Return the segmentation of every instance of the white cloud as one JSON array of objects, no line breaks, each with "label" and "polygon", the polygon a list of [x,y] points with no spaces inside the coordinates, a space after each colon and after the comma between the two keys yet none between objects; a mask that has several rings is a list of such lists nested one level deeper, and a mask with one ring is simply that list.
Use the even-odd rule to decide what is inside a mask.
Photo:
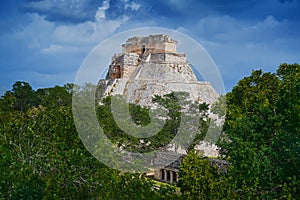
[{"label": "white cloud", "polygon": [[97,21],[104,20],[105,18],[105,11],[110,8],[109,0],[105,0],[105,2],[104,0],[102,6],[99,7],[95,15],[95,20]]},{"label": "white cloud", "polygon": [[[95,14],[94,21],[87,21],[75,24],[63,24],[59,22],[49,21],[47,17],[37,13],[25,14],[24,17],[30,22],[25,25],[14,32],[0,36],[1,46],[2,49],[8,49],[5,51],[5,58],[1,66],[6,74],[2,73],[0,77],[6,85],[10,85],[17,80],[22,80],[29,81],[32,85],[41,87],[74,81],[76,71],[84,59],[92,49],[102,41],[115,33],[117,29],[130,19],[125,15],[115,19],[106,19],[100,14],[109,8],[109,1],[105,1]],[[41,8],[45,2],[44,9],[49,9],[54,1],[49,0],[39,1]],[[62,4],[67,1],[59,1]]]},{"label": "white cloud", "polygon": [[127,1],[125,1],[125,5],[124,6],[125,10],[129,8],[134,11],[138,11],[141,7],[141,5],[135,2],[130,2],[130,3]]},{"label": "white cloud", "polygon": [[284,20],[281,21],[270,15],[259,21],[245,21],[234,18],[230,16],[223,16],[207,17],[200,19],[198,23],[186,25],[183,27],[178,27],[178,30],[193,36],[198,41],[202,44],[215,61],[220,70],[227,85],[228,92],[236,82],[236,81],[251,74],[251,70],[261,68],[265,71],[269,71],[274,72],[279,64],[285,62],[291,63],[300,62],[299,57],[296,52],[300,52],[299,43],[299,36],[290,34],[293,33],[290,27],[295,27],[295,23]]},{"label": "white cloud", "polygon": [[[27,48],[46,54],[65,53],[77,53],[88,54],[87,50],[91,49],[100,42],[111,35],[121,26],[129,20],[129,16],[123,15],[116,19],[107,19],[105,13],[110,7],[110,0],[104,0],[97,10],[94,16],[94,21],[87,21],[75,24],[62,24],[49,21],[46,17],[36,13],[32,14],[28,14],[31,20],[29,24],[13,35],[9,36],[11,38],[18,38],[22,43],[26,43]],[[60,8],[60,9],[71,8],[77,10],[83,9],[84,5],[83,1],[79,0],[42,0],[44,1],[32,2],[27,5],[36,9],[45,10]],[[137,3],[125,0],[123,6],[133,10],[137,10],[142,6]]]},{"label": "white cloud", "polygon": [[[280,21],[272,16],[268,16],[260,21],[244,21],[234,18],[230,16],[219,16],[215,17],[207,17],[203,18],[195,25],[190,27],[192,33],[197,33],[199,38],[201,38],[204,40],[210,40],[215,42],[224,43],[229,43],[233,44],[238,42],[242,44],[259,42],[260,43],[268,43],[276,40],[282,37],[282,34],[286,34],[286,27],[290,26],[286,20]],[[185,27],[183,28],[190,29]]]},{"label": "white cloud", "polygon": [[58,24],[49,21],[43,16],[36,14],[28,14],[31,22],[17,32],[6,36],[9,40],[14,41],[17,39],[20,45],[24,45],[32,51],[40,52],[44,54],[67,53],[77,53],[88,54],[87,50],[92,48],[104,39],[111,35],[123,24],[130,19],[126,16],[123,16],[117,19],[109,20],[103,19],[100,17],[102,12],[109,8],[109,1],[105,1],[102,6],[100,6],[95,16],[96,21],[88,21],[76,24]]},{"label": "white cloud", "polygon": [[104,39],[112,34],[124,23],[129,19],[125,16],[115,20],[102,20],[94,22],[90,21],[74,25],[57,25],[53,31],[52,36],[54,40],[53,42],[58,42],[56,43],[78,46],[90,45],[94,46]]}]

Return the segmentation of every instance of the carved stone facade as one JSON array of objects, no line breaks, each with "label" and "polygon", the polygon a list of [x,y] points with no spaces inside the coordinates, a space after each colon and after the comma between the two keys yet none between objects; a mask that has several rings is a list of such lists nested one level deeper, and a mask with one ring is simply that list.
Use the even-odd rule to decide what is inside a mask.
[{"label": "carved stone facade", "polygon": [[109,95],[122,95],[131,103],[139,104],[143,106],[151,106],[152,98],[155,95],[163,95],[175,91],[184,91],[190,93],[190,99],[197,101],[200,103],[205,102],[210,104],[218,98],[218,94],[214,89],[209,82],[199,82],[196,77],[186,58],[185,54],[176,52],[176,48],[177,42],[166,35],[161,34],[159,35],[150,35],[146,37],[137,37],[129,38],[122,46],[122,53],[116,54],[112,57],[112,62],[110,66],[105,80],[100,80],[99,84],[104,91],[104,96]]},{"label": "carved stone facade", "polygon": [[116,54],[113,56],[111,65],[109,66],[109,70],[106,79],[131,78],[135,78],[133,72],[136,71],[141,62],[145,63],[146,62],[150,63],[169,64],[174,63],[172,64],[182,65],[187,64],[185,54],[181,54],[176,52],[176,48],[177,42],[171,39],[166,35],[151,35],[147,37],[137,37],[129,38],[126,43],[122,45],[122,53]]},{"label": "carved stone facade", "polygon": [[140,56],[135,53],[123,53],[121,54],[115,54],[112,59],[112,64],[110,65],[108,75],[107,73],[106,79],[112,79],[125,78],[129,78],[136,69],[140,62]]},{"label": "carved stone facade", "polygon": [[176,48],[177,42],[173,40],[166,35],[161,34],[159,35],[150,35],[147,37],[137,37],[129,38],[126,42],[126,43],[122,45],[122,53],[136,53],[139,55],[145,54],[154,53],[176,52]]}]

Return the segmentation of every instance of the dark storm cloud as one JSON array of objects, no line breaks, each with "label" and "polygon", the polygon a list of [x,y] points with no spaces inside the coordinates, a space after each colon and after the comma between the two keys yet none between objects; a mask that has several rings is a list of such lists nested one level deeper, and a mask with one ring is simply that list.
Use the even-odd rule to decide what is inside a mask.
[{"label": "dark storm cloud", "polygon": [[[93,21],[97,10],[99,7],[105,4],[105,2],[109,2],[109,7],[106,13],[106,19],[117,19],[121,17],[126,13],[126,16],[134,16],[140,19],[147,17],[148,9],[147,11],[147,6],[141,8],[141,4],[148,4],[140,0],[133,1],[123,0],[106,0],[102,1],[96,0],[85,0],[63,1],[47,0],[38,1],[28,2],[24,4],[24,12],[33,12],[45,16],[47,20],[55,22],[79,23],[87,21]],[[139,12],[135,11],[139,10]]]},{"label": "dark storm cloud", "polygon": [[194,16],[194,18],[205,17],[205,16],[213,14],[213,15],[230,13],[234,12],[238,13],[244,10],[254,6],[259,1],[253,0],[244,1],[232,0],[222,0],[224,1],[216,0],[200,0],[202,1],[194,0],[169,0],[163,1],[155,0],[151,2],[152,12],[160,15],[167,16],[178,17],[176,16],[183,17],[189,17]]},{"label": "dark storm cloud", "polygon": [[11,86],[15,80],[27,80],[35,87],[42,87],[46,79],[50,85],[63,84],[71,80],[78,66],[92,47],[104,39],[120,31],[147,26],[155,26],[175,29],[189,35],[202,44],[209,52],[214,60],[220,67],[228,92],[237,80],[250,73],[252,69],[263,66],[266,71],[271,71],[282,62],[299,62],[300,40],[300,0],[170,0],[51,0],[2,0],[0,4],[0,70],[0,94],[3,89]]},{"label": "dark storm cloud", "polygon": [[151,2],[152,12],[162,16],[171,17],[181,17],[183,21],[185,18],[189,20],[195,20],[203,17],[212,16],[229,15],[236,18],[247,20],[263,19],[268,16],[271,15],[280,20],[286,19],[291,20],[300,20],[300,0],[265,0],[261,1],[257,0],[249,0],[245,1],[237,0],[200,0],[202,1],[194,0],[171,0],[161,1],[155,0]]},{"label": "dark storm cloud", "polygon": [[94,15],[98,8],[102,3],[101,1],[93,0],[87,0],[83,1],[79,0],[71,1],[63,1],[45,0],[40,1],[33,1],[27,2],[23,4],[23,8],[25,12],[36,13],[45,16],[47,20],[57,22],[78,23],[88,21],[94,19]]}]

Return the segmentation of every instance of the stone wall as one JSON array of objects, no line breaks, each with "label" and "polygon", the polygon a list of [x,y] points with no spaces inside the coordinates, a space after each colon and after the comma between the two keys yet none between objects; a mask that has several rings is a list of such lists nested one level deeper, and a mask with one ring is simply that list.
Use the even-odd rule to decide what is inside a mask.
[{"label": "stone wall", "polygon": [[176,52],[176,48],[177,42],[171,39],[166,35],[151,35],[147,37],[137,37],[129,38],[126,42],[126,43],[122,45],[122,53],[136,53],[140,55],[141,55],[146,52],[148,53],[169,52]]},{"label": "stone wall", "polygon": [[123,53],[121,54],[115,54],[112,59],[112,63],[109,67],[109,69],[108,74],[106,78],[108,79],[125,78],[129,78],[136,69],[139,63],[140,63],[140,59],[138,55],[135,53]]},{"label": "stone wall", "polygon": [[185,54],[173,53],[151,53],[150,60],[150,62],[159,63],[175,63],[179,64],[186,63],[186,59]]},{"label": "stone wall", "polygon": [[113,64],[115,62],[120,64],[129,65],[137,65],[138,63],[139,56],[137,54],[133,53],[124,53],[120,54],[115,54],[112,59]]},{"label": "stone wall", "polygon": [[[184,91],[190,93],[190,99],[197,101],[200,103],[205,102],[210,104],[217,100],[218,96],[219,96],[210,83],[204,82],[198,82],[196,77],[189,63],[187,62],[185,54],[174,52],[160,52],[165,45],[172,45],[172,50],[176,51],[176,46],[177,42],[164,35],[151,35],[147,37],[137,37],[129,38],[123,46],[123,51],[131,50],[134,51],[145,51],[142,55],[135,53],[125,52],[114,55],[107,75],[107,79],[128,79],[125,84],[116,84],[113,91],[106,91],[107,94],[116,95],[124,95],[129,102],[133,103],[137,103],[143,106],[152,106],[152,95],[162,95],[167,94],[173,91]],[[151,53],[146,51],[146,45],[156,51]],[[139,45],[142,45],[142,49],[137,49]],[[110,90],[109,86],[106,90]]]}]

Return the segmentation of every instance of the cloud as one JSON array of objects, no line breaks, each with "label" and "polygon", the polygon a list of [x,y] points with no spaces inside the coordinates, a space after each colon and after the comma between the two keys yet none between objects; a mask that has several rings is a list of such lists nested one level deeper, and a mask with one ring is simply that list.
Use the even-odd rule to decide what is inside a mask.
[{"label": "cloud", "polygon": [[90,45],[95,45],[116,31],[121,25],[125,23],[128,19],[125,15],[124,17],[114,20],[101,20],[93,22],[89,21],[87,22],[74,25],[60,25],[56,26],[52,33],[53,41],[54,42],[71,45]]},{"label": "cloud", "polygon": [[[82,10],[85,4],[81,3],[74,7],[77,1],[67,1],[71,4],[69,5],[64,1],[57,1],[59,5],[54,5],[55,0],[42,0],[44,1],[32,2],[30,5],[40,12],[32,12],[23,14],[23,18],[26,18],[29,23],[23,25],[11,33],[0,36],[0,49],[2,60],[0,64],[2,72],[0,76],[0,83],[5,88],[12,84],[17,80],[27,80],[33,84],[43,86],[41,78],[52,84],[63,83],[73,81],[69,78],[73,75],[73,80],[76,71],[79,67],[81,63],[91,50],[101,41],[115,33],[117,29],[129,20],[127,16],[123,15],[115,19],[110,19],[105,17],[105,13],[109,7],[109,1],[104,1],[95,11],[92,19],[76,23],[61,23],[57,21],[50,20],[48,15],[40,13],[49,9],[60,8],[59,12],[67,12],[69,8],[75,11],[73,15]],[[66,80],[63,79],[63,74],[66,74]]]},{"label": "cloud", "polygon": [[[250,73],[251,69],[261,67],[267,71],[272,71],[281,62],[299,62],[300,41],[299,28],[300,27],[298,9],[300,5],[300,0],[275,1],[271,0],[262,1],[252,0],[247,1],[229,0],[222,1],[218,0],[169,0],[161,1],[155,0],[151,1],[133,0],[106,0],[102,1],[96,0],[14,0],[1,2],[1,10],[6,12],[0,14],[5,20],[0,21],[0,50],[1,60],[0,65],[2,72],[0,76],[0,84],[11,85],[13,80],[23,78],[33,83],[39,84],[38,77],[43,77],[53,83],[64,82],[62,77],[56,79],[55,74],[70,74],[77,70],[82,61],[95,45],[116,33],[133,28],[149,26],[157,26],[179,30],[191,36],[202,44],[218,65],[228,86],[227,91],[239,79]],[[4,9],[14,8],[11,14]],[[22,4],[24,9],[19,9]],[[34,77],[34,73],[40,74]],[[45,78],[47,74],[49,78]]]},{"label": "cloud", "polygon": [[105,18],[105,12],[108,8],[109,10],[110,5],[109,4],[109,0],[105,0],[102,5],[102,6],[99,7],[95,15],[95,20],[97,21],[104,20]]},{"label": "cloud", "polygon": [[31,1],[24,4],[25,12],[37,13],[46,17],[47,20],[56,22],[69,23],[81,23],[87,21],[99,20],[108,19],[116,19],[123,15],[125,12],[127,16],[132,16],[136,15],[139,10],[143,7],[141,0],[133,0],[135,1],[127,0],[106,0],[102,1],[96,0],[43,0],[39,1]]},{"label": "cloud", "polygon": [[84,0],[86,1],[78,0],[42,0],[40,1],[32,1],[25,4],[24,7],[27,12],[32,12],[40,14],[45,16],[47,20],[52,21],[72,22],[75,23],[82,22],[90,20],[94,17],[94,14],[101,2],[94,0]]},{"label": "cloud", "polygon": [[[11,35],[5,36],[12,41],[18,39],[24,47],[35,51],[48,54],[59,53],[73,53],[82,49],[86,54],[86,48],[91,48],[107,37],[114,33],[118,28],[128,20],[128,17],[122,15],[120,18],[111,20],[109,19],[105,19],[105,12],[109,7],[109,1],[104,1],[102,5],[98,9],[94,16],[95,20],[91,21],[82,22],[74,24],[62,24],[49,21],[45,16],[37,14],[27,14],[28,18],[30,18],[30,23],[25,26],[20,30]],[[53,2],[50,0],[44,0],[48,3],[43,7],[50,8],[49,2]],[[42,2],[35,2],[40,4]]]},{"label": "cloud", "polygon": [[210,54],[218,66],[227,85],[227,91],[240,79],[250,74],[252,69],[259,69],[261,68],[265,71],[275,72],[276,67],[281,63],[285,62],[289,63],[300,62],[298,54],[300,50],[300,36],[292,33],[300,26],[299,22],[295,23],[287,20],[281,20],[281,21],[270,15],[259,21],[245,21],[228,16],[207,17],[199,20],[194,26],[184,27],[179,27],[179,30],[190,31],[195,37],[205,48]]},{"label": "cloud", "polygon": [[287,0],[283,1],[277,0],[263,0],[265,1],[251,0],[244,1],[236,0],[170,0],[160,1],[154,0],[151,6],[154,8],[150,11],[161,16],[168,17],[178,17],[181,23],[187,23],[190,21],[194,22],[201,18],[216,16],[228,15],[241,20],[255,21],[263,19],[270,15],[274,16],[277,19],[282,20],[286,19],[291,20],[299,20],[300,16],[298,10],[300,4],[300,0]]},{"label": "cloud", "polygon": [[130,2],[127,0],[124,1],[125,5],[124,3],[125,6],[124,7],[125,10],[129,8],[130,9],[133,11],[137,11],[141,8],[141,4],[140,4],[136,2]]},{"label": "cloud", "polygon": [[192,25],[190,24],[183,27],[186,29],[190,29],[190,32],[197,33],[196,36],[203,39],[220,43],[228,43],[232,44],[235,43],[239,43],[243,44],[251,42],[267,43],[271,43],[277,40],[282,39],[292,39],[299,40],[299,35],[294,33],[299,25],[299,22],[293,22],[286,20],[277,20],[274,16],[270,15],[259,21],[255,21],[241,20],[230,16],[224,15],[225,16],[208,17],[202,18],[197,22]]}]

